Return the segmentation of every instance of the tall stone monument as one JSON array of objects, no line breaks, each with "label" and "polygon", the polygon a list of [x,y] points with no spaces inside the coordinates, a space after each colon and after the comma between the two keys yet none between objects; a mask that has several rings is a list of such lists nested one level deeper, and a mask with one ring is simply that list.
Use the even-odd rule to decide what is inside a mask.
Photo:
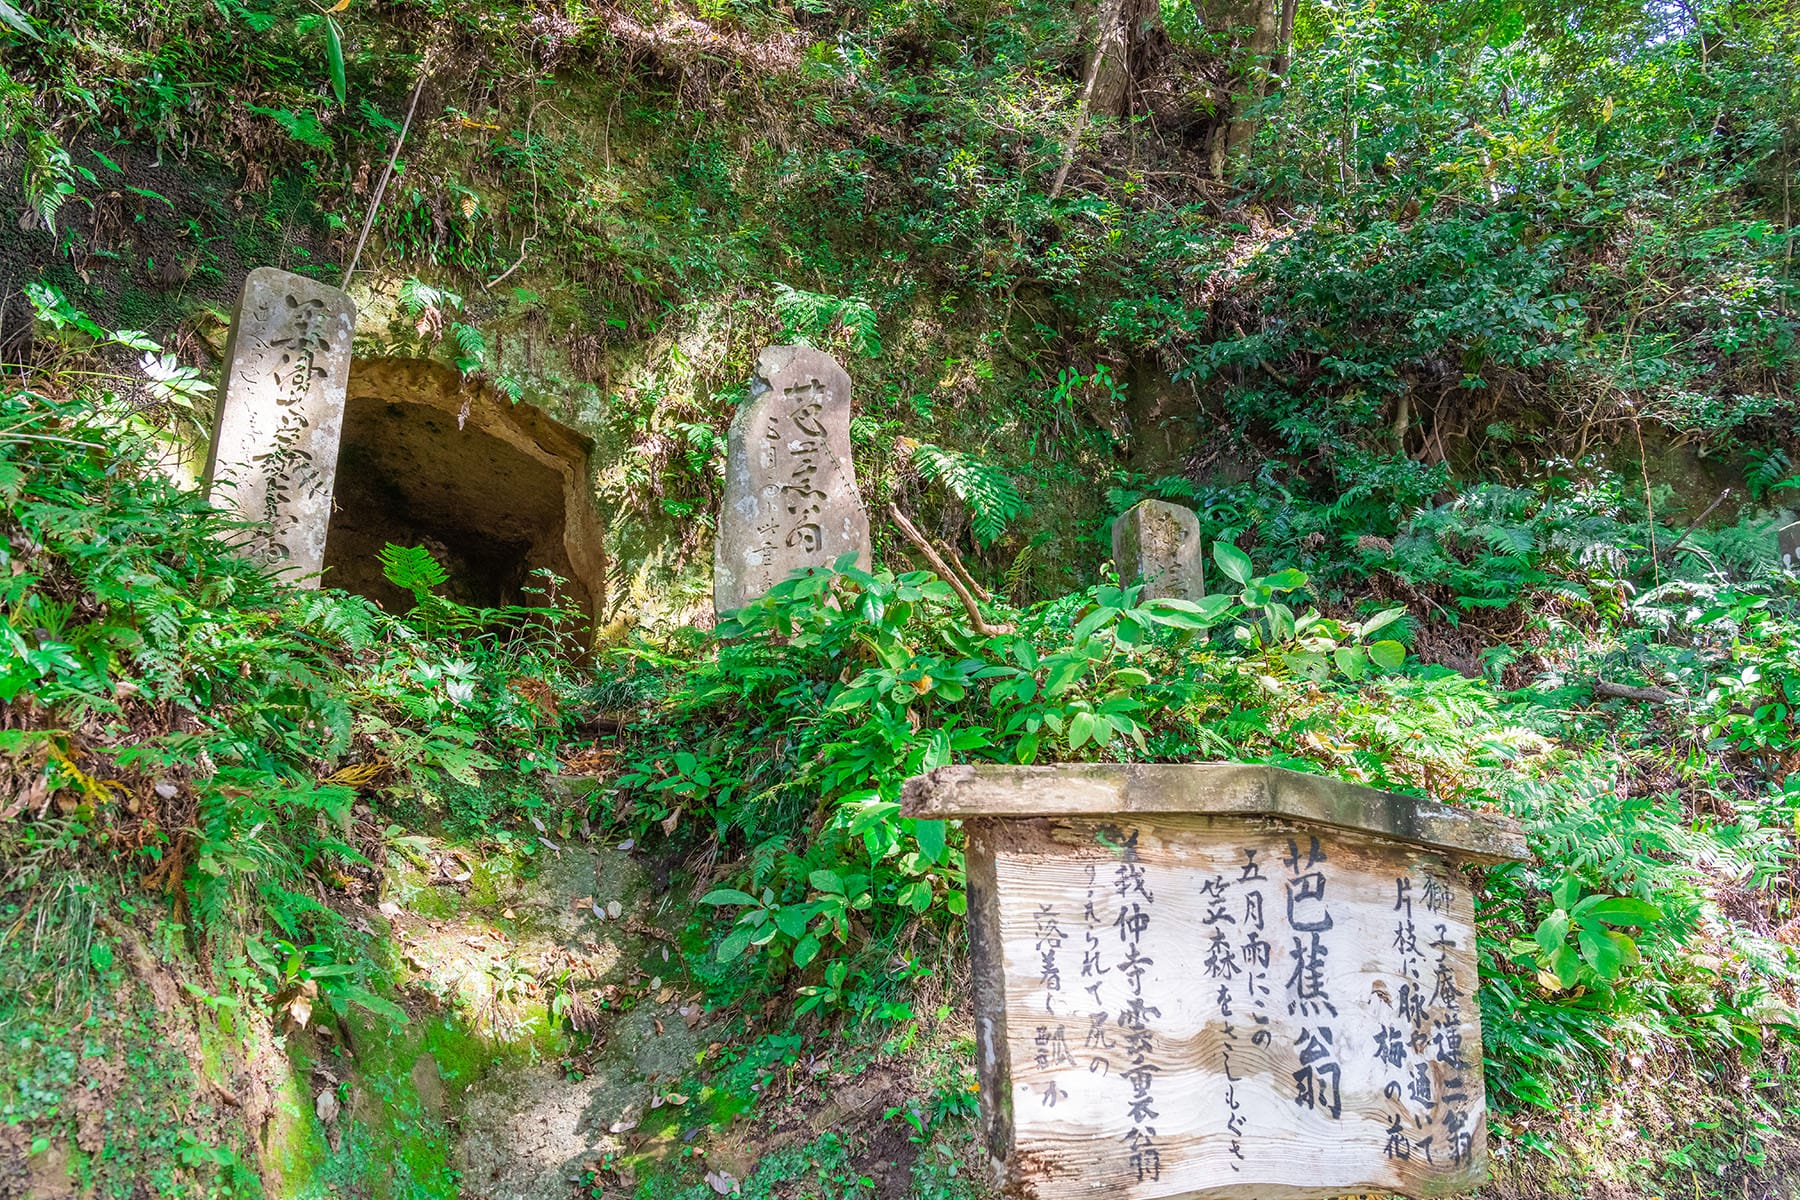
[{"label": "tall stone monument", "polygon": [[1800,520],[1782,526],[1778,531],[1778,558],[1781,569],[1791,573],[1800,571]]},{"label": "tall stone monument", "polygon": [[1143,583],[1142,599],[1165,598],[1199,600],[1205,595],[1202,543],[1198,519],[1191,509],[1155,499],[1144,499],[1115,520],[1111,532],[1114,560],[1123,585]]},{"label": "tall stone monument", "polygon": [[1473,896],[1460,866],[1528,858],[1521,828],[1507,819],[1271,767],[1223,763],[1166,765],[953,766],[907,781],[902,813],[915,819],[963,819],[978,1069],[987,1147],[1005,1194],[1037,1200],[1292,1200],[1386,1191],[1424,1198],[1472,1189],[1486,1176],[1486,1119]]},{"label": "tall stone monument", "polygon": [[337,289],[276,268],[264,267],[250,271],[242,287],[226,347],[227,370],[203,482],[211,502],[258,526],[245,547],[258,560],[279,567],[284,577],[313,586],[322,569],[351,357],[355,310],[347,296]]},{"label": "tall stone monument", "polygon": [[869,521],[856,484],[849,439],[851,380],[831,356],[806,346],[776,346],[763,349],[751,380],[750,399],[736,414],[728,431],[725,494],[715,539],[714,608],[722,615],[758,598],[797,569],[830,564],[852,551],[865,570],[870,564]]}]

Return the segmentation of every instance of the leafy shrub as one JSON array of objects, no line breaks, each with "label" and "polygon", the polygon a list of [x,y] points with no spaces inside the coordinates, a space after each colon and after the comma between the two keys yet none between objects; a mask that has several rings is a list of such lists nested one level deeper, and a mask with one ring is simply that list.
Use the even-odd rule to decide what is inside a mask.
[{"label": "leafy shrub", "polygon": [[[788,969],[826,971],[803,1007],[841,1003],[849,994],[840,955],[854,962],[903,935],[913,919],[959,917],[965,906],[959,838],[945,823],[899,817],[899,788],[906,778],[954,761],[1029,762],[1100,757],[1179,757],[1219,750],[1247,713],[1267,709],[1270,688],[1295,700],[1316,687],[1357,687],[1400,665],[1405,650],[1395,641],[1369,639],[1398,613],[1356,627],[1293,609],[1286,600],[1308,582],[1298,570],[1256,578],[1247,555],[1223,543],[1216,549],[1221,569],[1240,589],[1196,602],[1140,599],[1140,588],[1099,587],[1017,613],[1015,631],[977,633],[947,584],[925,573],[864,572],[844,561],[834,570],[798,574],[721,623],[713,652],[688,666],[666,703],[635,730],[631,769],[617,779],[616,815],[641,831],[698,820],[707,833],[746,852],[735,886],[714,888],[705,899],[737,914],[716,948],[722,962],[759,948],[767,978]],[[1285,763],[1299,760],[1266,744],[1266,753]]]},{"label": "leafy shrub", "polygon": [[80,398],[53,403],[37,391],[16,389],[0,398],[0,639],[0,696],[11,718],[0,734],[0,768],[16,785],[0,809],[0,890],[30,889],[49,872],[98,860],[138,871],[172,897],[179,920],[200,935],[242,935],[236,984],[265,1002],[307,983],[339,1011],[345,1001],[398,1017],[345,958],[348,930],[318,895],[349,885],[381,848],[367,815],[386,798],[419,794],[445,776],[474,786],[491,769],[543,776],[555,770],[565,724],[554,697],[569,675],[571,615],[553,608],[466,609],[431,593],[443,574],[423,551],[391,547],[384,560],[392,578],[420,601],[411,616],[386,615],[360,596],[283,585],[230,547],[235,523],[157,473],[140,434]]}]

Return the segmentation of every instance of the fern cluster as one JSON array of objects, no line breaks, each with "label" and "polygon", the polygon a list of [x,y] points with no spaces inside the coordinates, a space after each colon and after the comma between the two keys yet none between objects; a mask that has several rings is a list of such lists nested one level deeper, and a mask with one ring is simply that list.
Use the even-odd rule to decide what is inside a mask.
[{"label": "fern cluster", "polygon": [[[254,931],[349,959],[352,933],[319,897],[366,867],[367,851],[354,843],[355,813],[428,792],[447,778],[478,787],[486,770],[535,775],[554,770],[564,727],[554,695],[570,671],[556,611],[532,609],[470,610],[433,595],[446,573],[421,549],[389,546],[380,558],[390,580],[412,592],[420,608],[407,618],[385,614],[361,596],[286,586],[230,547],[235,530],[225,516],[164,480],[138,443],[79,404],[52,406],[24,391],[0,398],[0,636],[11,650],[0,662],[0,698],[10,717],[0,736],[0,776],[25,780],[29,806],[0,797],[0,890],[28,886],[46,869],[165,864],[153,874],[195,936],[228,938]],[[314,965],[342,998],[387,1013],[374,995],[349,990],[363,967]]]},{"label": "fern cluster", "polygon": [[774,285],[773,299],[776,312],[782,321],[784,338],[810,343],[822,342],[835,329],[841,329],[855,353],[868,357],[878,357],[882,351],[878,318],[873,305],[857,294],[843,297],[808,291],[779,282]]},{"label": "fern cluster", "polygon": [[980,545],[990,545],[1000,537],[1011,523],[1025,513],[1026,506],[1009,475],[970,452],[943,448],[929,443],[913,443],[911,449],[911,460],[923,478],[943,486],[970,510],[972,531]]}]

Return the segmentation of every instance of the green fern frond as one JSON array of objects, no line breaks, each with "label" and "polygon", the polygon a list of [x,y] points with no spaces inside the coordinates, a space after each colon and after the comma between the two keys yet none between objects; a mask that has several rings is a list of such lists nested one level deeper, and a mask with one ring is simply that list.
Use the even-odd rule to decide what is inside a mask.
[{"label": "green fern frond", "polygon": [[401,284],[398,297],[399,304],[409,316],[418,317],[430,310],[441,310],[445,309],[460,310],[464,300],[459,294],[427,284],[414,277],[410,277]]},{"label": "green fern frond", "polygon": [[970,509],[972,529],[980,545],[990,545],[1003,534],[1008,525],[1027,509],[1010,477],[999,469],[966,452],[945,449],[921,442],[913,447],[912,459],[920,474],[929,481],[942,484]]},{"label": "green fern frond", "polygon": [[485,364],[488,347],[485,338],[476,327],[462,322],[452,322],[450,329],[452,338],[460,352],[455,360],[455,365],[465,376]]},{"label": "green fern frond", "polygon": [[449,577],[445,570],[423,546],[403,547],[388,543],[379,556],[385,578],[397,587],[411,591],[418,603],[425,604],[430,598],[431,590],[447,582]]},{"label": "green fern frond", "polygon": [[1792,461],[1788,454],[1778,446],[1764,449],[1753,449],[1747,453],[1751,463],[1745,472],[1746,485],[1752,497],[1759,499],[1768,492],[1779,486],[1790,473]]},{"label": "green fern frond", "polygon": [[873,305],[863,297],[854,294],[843,298],[796,288],[778,281],[774,286],[774,307],[784,326],[784,335],[808,343],[816,343],[826,338],[834,328],[843,329],[855,353],[877,358],[881,352],[878,317]]}]

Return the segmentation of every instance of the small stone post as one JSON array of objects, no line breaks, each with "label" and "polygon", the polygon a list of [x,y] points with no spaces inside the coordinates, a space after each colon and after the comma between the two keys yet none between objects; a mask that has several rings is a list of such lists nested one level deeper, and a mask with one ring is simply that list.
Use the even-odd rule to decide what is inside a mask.
[{"label": "small stone post", "polygon": [[1197,601],[1205,595],[1202,545],[1198,518],[1191,509],[1155,499],[1144,499],[1115,520],[1111,532],[1114,559],[1122,585],[1144,583],[1142,599],[1169,598]]}]

